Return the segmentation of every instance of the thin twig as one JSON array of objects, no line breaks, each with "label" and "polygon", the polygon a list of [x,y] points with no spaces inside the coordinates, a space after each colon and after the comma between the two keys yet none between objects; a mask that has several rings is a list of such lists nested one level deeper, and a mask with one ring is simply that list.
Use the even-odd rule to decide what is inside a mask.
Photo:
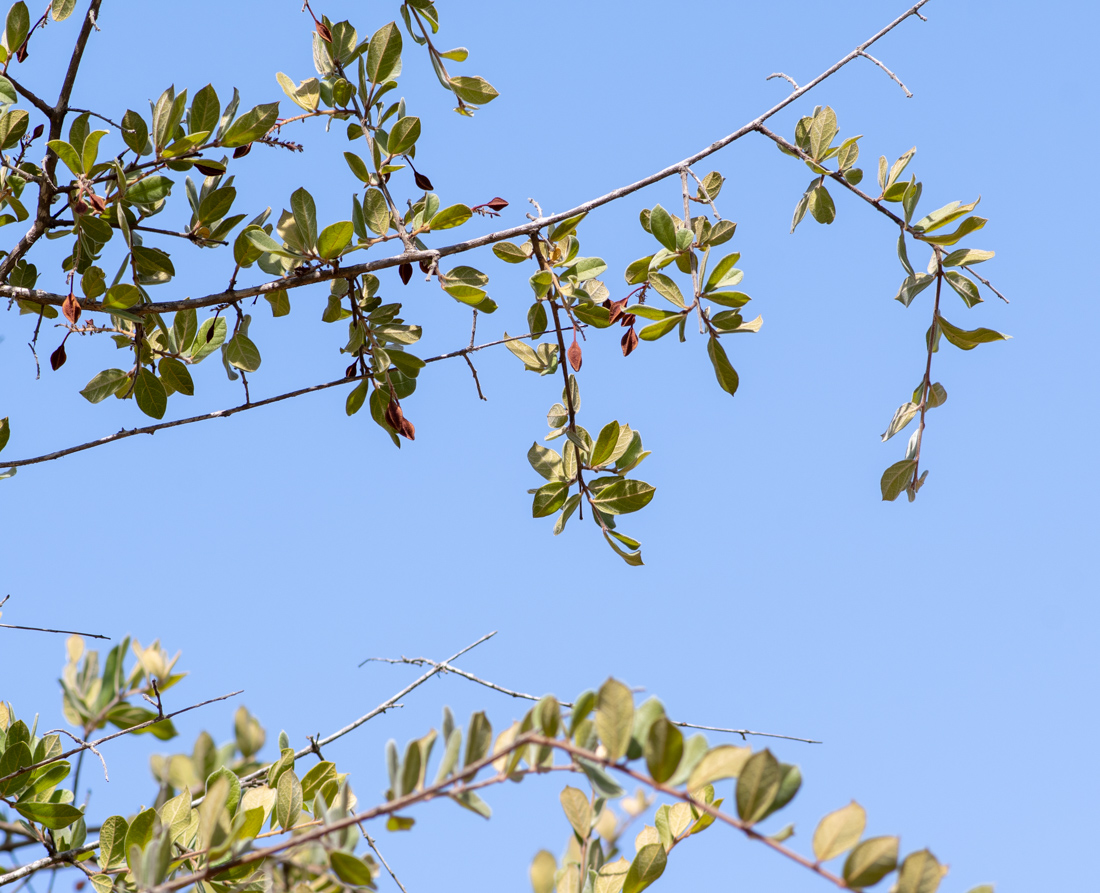
[{"label": "thin twig", "polygon": [[[104,758],[94,744],[87,742],[68,731],[64,729],[59,728],[50,730],[45,734],[58,733],[66,735],[74,741],[93,753],[100,759],[105,777],[105,781],[109,782],[109,778],[107,766]],[[74,794],[76,793],[74,784]],[[80,755],[83,756],[83,750]]]},{"label": "thin twig", "polygon": [[407,889],[398,878],[378,848],[375,841],[360,824],[360,829],[364,837],[368,844],[397,885],[401,889],[402,893],[408,893]]},{"label": "thin twig", "polygon": [[[136,435],[153,435],[159,431],[193,423],[228,417],[237,413],[258,408],[292,398],[361,380],[364,376],[353,376],[302,388],[260,400],[201,415],[130,429],[124,429],[99,439],[28,459],[0,462],[0,468],[12,468],[42,463],[97,447]],[[505,343],[532,337],[533,333],[500,339],[470,348],[466,348],[425,359],[425,364],[461,356]]]},{"label": "thin twig", "polygon": [[[672,176],[760,128],[762,124],[845,66],[929,2],[920,1],[805,85],[793,91],[770,109],[736,130],[690,156],[632,183],[585,202],[569,210],[536,219],[528,223],[443,247],[412,251],[348,267],[315,269],[300,276],[288,276],[256,286],[208,295],[195,299],[154,302],[130,308],[130,313],[151,314],[218,305],[275,291],[364,274],[378,270],[461,253],[508,239],[527,236],[570,217],[589,212]],[[0,284],[0,296],[42,304],[60,305],[67,296]],[[84,310],[91,312],[109,312],[103,304],[90,301],[82,304]],[[0,280],[9,268],[6,257],[0,267]]]},{"label": "thin twig", "polygon": [[861,52],[860,54],[871,61],[889,75],[903,90],[908,98],[913,98],[913,94],[902,82],[895,73],[888,68],[878,59],[866,52]]},{"label": "thin twig", "polygon": [[[324,746],[344,736],[380,714],[396,706],[398,701],[428,680],[442,669],[442,664],[425,673],[370,711],[339,730],[320,740],[314,739],[309,746],[298,751],[295,755],[296,759],[304,757],[313,752],[315,747]],[[448,664],[496,635],[497,631],[494,630],[461,649],[443,663]],[[242,785],[266,775],[268,766],[240,778]],[[199,803],[202,799],[193,801],[193,806]]]},{"label": "thin twig", "polygon": [[798,90],[799,86],[793,78],[786,74],[781,72],[775,72],[767,77],[766,80],[781,78],[789,82],[794,90]]},{"label": "thin twig", "polygon": [[[59,634],[79,635],[90,638],[110,641],[110,637],[102,635],[76,631],[44,628],[0,623],[0,628],[14,629],[28,631],[39,631],[48,633]],[[11,598],[9,593],[0,602],[0,608]]]},{"label": "thin twig", "polygon": [[[378,662],[392,664],[402,664],[418,666],[429,665],[438,667],[444,674],[453,673],[481,685],[514,698],[523,699],[536,702],[542,699],[538,696],[509,689],[449,664],[445,666],[426,658],[393,658],[371,657],[360,663],[360,667],[369,662]],[[768,737],[814,744],[824,743],[818,740],[792,736],[741,729],[710,726],[671,720],[672,724],[682,727],[740,735],[743,739],[747,736]],[[573,702],[558,701],[562,707],[570,708],[574,706]]]},{"label": "thin twig", "polygon": [[23,767],[16,771],[0,778],[1,783],[43,766],[52,764],[88,749],[92,749],[109,741],[142,730],[162,721],[169,719],[198,708],[241,694],[244,690],[238,690],[224,695],[212,698],[150,720],[135,725],[107,735],[90,742],[85,742],[76,748]]},{"label": "thin twig", "polygon": [[962,268],[968,273],[976,278],[980,281],[1003,301],[1007,304],[1010,303],[1008,298],[1000,292],[986,279],[979,274],[975,272],[971,266],[963,265]]}]

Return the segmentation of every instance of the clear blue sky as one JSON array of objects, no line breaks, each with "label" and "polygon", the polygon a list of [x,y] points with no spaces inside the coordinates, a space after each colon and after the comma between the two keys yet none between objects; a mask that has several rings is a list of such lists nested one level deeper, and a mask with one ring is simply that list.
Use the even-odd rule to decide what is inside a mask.
[{"label": "clear blue sky", "polygon": [[[930,416],[924,451],[930,479],[915,504],[879,502],[878,474],[904,452],[904,437],[880,445],[878,435],[921,377],[930,292],[906,309],[891,300],[902,277],[891,224],[851,197],[837,194],[838,222],[787,230],[808,173],[763,138],[741,140],[712,160],[729,179],[720,199],[763,330],[732,345],[742,389],[732,400],[714,382],[701,339],[648,345],[624,362],[615,330],[589,339],[580,383],[592,427],[614,417],[640,430],[653,453],[639,475],[659,488],[651,506],[623,527],[644,542],[646,568],[625,568],[586,522],[554,539],[549,521],[530,520],[528,450],[561,383],[533,376],[503,349],[477,355],[485,404],[461,361],[431,365],[406,408],[418,435],[398,453],[367,416],[345,417],[343,389],[79,454],[0,482],[0,595],[11,593],[3,621],[161,639],[192,675],[170,694],[179,705],[237,688],[273,734],[284,727],[296,744],[345,724],[405,684],[415,670],[357,663],[369,655],[445,656],[493,628],[500,634],[459,664],[507,686],[568,698],[612,674],[661,697],[675,717],[823,739],[824,745],[778,744],[776,754],[804,769],[804,789],[785,813],[804,852],[818,818],[855,797],[869,810],[868,834],[900,834],[905,851],[927,846],[952,867],[944,891],[995,881],[1000,893],[1077,887],[1083,869],[1065,854],[1092,850],[1100,785],[1090,750],[1097,735],[1096,435],[1098,289],[1085,261],[1094,251],[1086,153],[1098,137],[1088,89],[1098,15],[1092,6],[935,2],[871,50],[916,94],[912,100],[869,61],[858,60],[771,122],[790,139],[797,117],[826,102],[836,110],[843,136],[860,133],[864,167],[913,147],[926,209],[980,195],[988,226],[965,244],[998,252],[980,271],[1009,296],[969,311],[952,295],[945,306],[953,323],[1008,331],[1014,340],[963,353],[945,345],[934,365],[951,398]],[[739,4],[702,0],[682,12],[660,3],[443,3],[443,43],[471,48],[462,72],[485,75],[502,94],[471,121],[453,114],[426,61],[408,41],[401,91],[426,132],[416,158],[446,203],[508,199],[503,225],[523,222],[529,196],[556,212],[676,161],[752,119],[790,89],[772,71],[806,82],[903,10],[902,2]],[[309,21],[297,2],[156,4],[106,2],[73,100],[119,117],[168,86],[241,88],[244,106],[282,98],[274,72],[310,77]],[[567,833],[552,779],[492,792],[493,826],[448,804],[425,808],[415,831],[379,840],[409,889],[527,889],[527,863],[539,847],[560,851]],[[111,344],[69,339],[69,364],[35,382],[28,317],[0,315],[0,409],[15,429],[4,458],[33,455],[144,422],[131,403],[88,404],[76,393],[96,371],[118,363]],[[284,134],[308,147],[299,157],[257,146],[237,169],[242,210],[280,209],[299,185],[315,193],[323,220],[346,218],[355,184],[340,158],[344,137],[306,126]],[[384,741],[423,734],[448,702],[460,717],[484,705],[498,729],[522,715],[523,705],[453,679],[434,681],[333,750],[364,801],[381,795]],[[265,360],[251,381],[254,398],[339,376],[342,332],[319,323],[324,291],[292,294],[293,315],[273,321],[261,300],[252,331]],[[661,888],[822,890],[822,883],[736,836],[715,829],[676,850]],[[0,698],[58,725],[62,638],[0,630]],[[625,295],[620,272],[653,244],[636,223],[641,207],[679,202],[670,180],[591,215],[581,231],[583,253],[605,257],[612,294]],[[426,329],[423,356],[464,345],[469,314],[418,277],[404,290],[391,272],[382,283]],[[107,752],[113,782],[93,784],[92,811],[125,811],[155,791],[140,775],[155,741],[124,740]],[[525,276],[482,253],[499,311],[478,325],[483,339],[521,330],[530,298]],[[224,287],[232,265],[223,252],[177,251],[178,280],[157,296],[200,295]],[[19,75],[52,94],[75,23],[49,27]],[[213,359],[197,369],[198,396],[171,399],[170,417],[210,411],[242,399]],[[330,3],[317,9],[369,32],[397,15],[397,4]],[[227,739],[234,705],[225,703],[181,723],[185,750],[201,727]],[[41,262],[42,286],[60,290],[60,274]],[[38,352],[44,359],[60,336],[48,329]],[[460,232],[476,235],[493,226],[477,219]]]}]

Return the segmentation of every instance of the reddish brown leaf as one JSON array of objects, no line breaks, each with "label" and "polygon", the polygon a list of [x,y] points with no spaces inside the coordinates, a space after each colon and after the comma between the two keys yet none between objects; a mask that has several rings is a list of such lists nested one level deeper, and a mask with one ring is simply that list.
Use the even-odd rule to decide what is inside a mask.
[{"label": "reddish brown leaf", "polygon": [[418,188],[428,191],[433,190],[433,185],[428,177],[419,172],[414,172],[414,181]]},{"label": "reddish brown leaf", "polygon": [[332,42],[332,35],[330,29],[322,22],[318,21],[315,26],[318,34],[325,42],[330,43]]},{"label": "reddish brown leaf", "polygon": [[621,343],[622,350],[624,357],[630,355],[637,347],[639,343],[638,337],[633,328],[629,328],[622,338]]},{"label": "reddish brown leaf", "polygon": [[81,306],[75,295],[71,294],[64,300],[62,307],[62,311],[65,316],[71,323],[75,325],[79,319],[81,314]]},{"label": "reddish brown leaf", "polygon": [[428,274],[431,269],[432,265],[430,259],[421,259],[418,263],[420,269],[423,273]]},{"label": "reddish brown leaf", "polygon": [[93,193],[87,194],[87,203],[98,213],[103,213],[106,209],[106,204],[105,199]]},{"label": "reddish brown leaf", "polygon": [[253,143],[249,143],[234,149],[232,157],[236,159],[246,156],[250,151]]},{"label": "reddish brown leaf", "polygon": [[582,351],[578,342],[574,340],[567,352],[569,362],[574,371],[580,371],[582,364]]},{"label": "reddish brown leaf", "polygon": [[205,176],[218,176],[226,173],[223,170],[199,163],[195,163],[194,168]]},{"label": "reddish brown leaf", "polygon": [[40,124],[36,126],[32,134],[31,140],[32,142],[37,139],[43,134],[44,130],[44,125]]},{"label": "reddish brown leaf", "polygon": [[507,207],[509,203],[500,197],[495,197],[488,202],[484,204],[493,210],[498,212]]},{"label": "reddish brown leaf", "polygon": [[399,434],[410,440],[415,440],[415,428],[411,422],[407,419],[404,416],[399,403],[396,398],[392,398],[387,406],[384,417],[388,424]]},{"label": "reddish brown leaf", "polygon": [[399,266],[399,275],[404,285],[407,285],[411,279],[413,273],[413,269],[411,263],[404,263]]},{"label": "reddish brown leaf", "polygon": [[50,355],[50,362],[51,368],[55,371],[59,369],[66,361],[67,357],[65,349],[64,339],[56,350]]},{"label": "reddish brown leaf", "polygon": [[24,42],[17,51],[16,56],[17,60],[21,63],[25,61],[28,56],[27,40]]},{"label": "reddish brown leaf", "polygon": [[626,298],[619,301],[606,301],[605,304],[609,310],[609,318],[611,323],[615,322],[623,316],[623,312],[627,302]]},{"label": "reddish brown leaf", "polygon": [[635,314],[631,313],[624,313],[620,320],[620,324],[624,327],[628,328],[633,327],[636,320]]},{"label": "reddish brown leaf", "polygon": [[354,361],[345,369],[345,378],[352,378],[355,374],[358,361]]}]

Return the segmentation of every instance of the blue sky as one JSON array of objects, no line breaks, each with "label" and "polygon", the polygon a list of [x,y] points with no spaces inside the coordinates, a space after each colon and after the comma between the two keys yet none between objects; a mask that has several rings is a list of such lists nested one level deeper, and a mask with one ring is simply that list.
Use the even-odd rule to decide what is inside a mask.
[{"label": "blue sky", "polygon": [[[238,416],[94,449],[0,482],[0,595],[11,593],[3,621],[161,639],[192,675],[171,693],[180,705],[238,688],[272,734],[284,727],[295,744],[343,725],[400,688],[417,671],[358,662],[369,655],[446,656],[491,629],[500,633],[459,665],[507,686],[568,698],[612,674],[661,697],[674,717],[821,739],[824,745],[778,743],[776,754],[803,767],[805,787],[785,813],[804,852],[819,817],[855,798],[869,810],[868,834],[900,834],[905,852],[927,846],[952,867],[944,891],[995,881],[1002,892],[1069,887],[1094,836],[1100,784],[1086,743],[1096,739],[1097,612],[1094,564],[1097,288],[1085,265],[1093,250],[1084,151],[1098,136],[1084,94],[1098,13],[1091,7],[932,3],[870,51],[903,79],[913,99],[868,61],[859,59],[770,122],[785,137],[818,102],[835,108],[843,137],[862,133],[862,165],[918,147],[910,169],[924,185],[923,210],[979,196],[987,227],[964,244],[998,252],[980,271],[1010,298],[967,310],[952,294],[944,308],[952,323],[1008,331],[1014,339],[964,353],[944,345],[933,368],[951,397],[930,415],[922,464],[931,474],[916,504],[880,502],[878,475],[904,453],[904,441],[878,442],[893,412],[921,378],[931,292],[906,309],[891,300],[902,277],[890,223],[848,195],[837,195],[838,221],[787,231],[808,172],[761,137],[743,139],[697,167],[726,174],[720,210],[739,224],[733,243],[764,329],[731,345],[742,388],[733,400],[716,386],[701,338],[648,344],[624,361],[615,331],[591,333],[580,378],[587,424],[630,423],[653,452],[638,474],[658,488],[651,506],[622,526],[644,543],[645,568],[625,568],[586,521],[553,538],[550,521],[530,519],[528,446],[545,432],[544,412],[560,395],[560,378],[538,379],[501,348],[476,355],[485,404],[460,360],[429,366],[406,406],[418,439],[397,452],[365,413],[346,418],[342,387]],[[400,90],[425,127],[416,159],[446,203],[508,199],[501,225],[523,223],[529,196],[557,212],[681,159],[757,116],[789,90],[775,70],[804,83],[902,11],[902,5],[855,1],[833,16],[810,4],[693,3],[688,14],[657,3],[561,3],[545,6],[442,3],[442,42],[471,48],[461,72],[486,76],[502,94],[472,120],[460,118],[409,40]],[[309,21],[296,2],[158,5],[155,24],[144,6],[107,1],[73,100],[116,117],[175,86],[242,90],[242,107],[282,98],[274,72],[310,77]],[[552,780],[492,792],[493,825],[444,805],[426,807],[414,832],[378,841],[411,892],[439,885],[527,890],[526,867],[536,849],[561,850],[567,833]],[[35,382],[28,321],[12,312],[0,317],[0,412],[14,427],[4,458],[26,457],[144,423],[132,403],[88,404],[76,393],[94,373],[117,363],[111,344],[69,340],[69,363]],[[283,135],[307,145],[302,156],[256,147],[236,170],[241,210],[281,209],[300,185],[316,196],[322,221],[347,218],[356,184],[342,160],[343,134],[303,125]],[[433,681],[334,749],[365,801],[381,795],[384,741],[424,734],[447,702],[460,717],[484,706],[498,729],[523,714],[520,704],[452,678]],[[292,293],[292,316],[274,321],[261,300],[252,331],[265,360],[251,380],[254,398],[340,376],[342,332],[318,321],[325,293]],[[715,829],[675,851],[662,888],[821,889],[821,882],[736,837]],[[62,639],[0,630],[0,697],[56,726]],[[669,180],[592,214],[580,230],[582,253],[605,257],[613,296],[626,295],[620,271],[653,246],[636,221],[641,207],[678,205],[679,185]],[[391,272],[382,284],[425,329],[422,356],[465,345],[469,313],[418,278],[404,290]],[[141,775],[154,742],[125,739],[107,753],[113,782],[93,784],[92,811],[127,811],[155,790]],[[484,249],[477,257],[500,309],[478,323],[479,341],[525,329],[529,270],[501,265]],[[232,265],[222,253],[181,250],[174,255],[180,276],[157,297],[197,295],[223,288]],[[76,24],[50,25],[18,76],[52,94]],[[198,396],[171,399],[169,417],[210,411],[242,400],[213,359],[197,369]],[[316,9],[368,33],[397,15],[397,6],[334,3]],[[202,727],[226,740],[235,704],[225,703],[181,722],[183,750]],[[60,271],[42,260],[40,286],[60,290]],[[459,232],[473,236],[496,227],[477,218]],[[60,337],[49,329],[38,350],[43,360]]]}]

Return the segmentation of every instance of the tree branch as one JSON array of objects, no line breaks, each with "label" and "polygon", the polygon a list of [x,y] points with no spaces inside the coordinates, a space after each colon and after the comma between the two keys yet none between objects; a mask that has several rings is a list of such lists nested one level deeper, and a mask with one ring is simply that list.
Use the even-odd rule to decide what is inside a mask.
[{"label": "tree branch", "polygon": [[[301,275],[289,275],[261,285],[207,295],[196,299],[156,302],[131,308],[130,312],[141,314],[160,313],[225,304],[279,290],[297,288],[338,278],[346,278],[397,266],[461,253],[508,239],[528,236],[565,219],[593,210],[674,175],[750,133],[760,129],[760,125],[838,71],[924,6],[929,0],[922,0],[805,85],[793,91],[773,107],[733,132],[692,155],[643,178],[560,213],[536,218],[528,223],[443,247],[413,251],[352,266],[308,271]],[[0,296],[42,304],[60,305],[68,296],[0,285]],[[82,309],[92,312],[108,312],[101,302],[82,302]],[[6,268],[0,264],[0,280],[6,273]]]},{"label": "tree branch", "polygon": [[[444,674],[452,673],[498,692],[514,698],[537,702],[541,700],[539,696],[512,690],[477,676],[447,663],[440,664],[426,658],[389,658],[371,657],[360,663],[360,667],[369,662],[378,662],[392,664],[402,664],[418,666],[428,665],[438,667]],[[750,735],[754,736],[775,738],[813,744],[823,743],[817,740],[792,736],[741,729],[710,726],[671,720],[672,724],[681,727],[739,735],[743,738]],[[572,702],[559,701],[560,706],[570,708],[574,706]]]},{"label": "tree branch", "polygon": [[[362,380],[363,376],[355,376],[314,385],[255,401],[201,415],[130,429],[124,429],[96,440],[26,459],[0,462],[0,468],[16,468],[50,461],[137,435],[153,435],[159,431],[194,423],[220,418],[226,418],[237,413],[262,407],[285,400],[337,386]],[[509,342],[532,337],[533,332],[518,336],[512,336],[472,347],[468,347],[425,359],[425,364],[456,357],[465,357],[470,353]]]}]

